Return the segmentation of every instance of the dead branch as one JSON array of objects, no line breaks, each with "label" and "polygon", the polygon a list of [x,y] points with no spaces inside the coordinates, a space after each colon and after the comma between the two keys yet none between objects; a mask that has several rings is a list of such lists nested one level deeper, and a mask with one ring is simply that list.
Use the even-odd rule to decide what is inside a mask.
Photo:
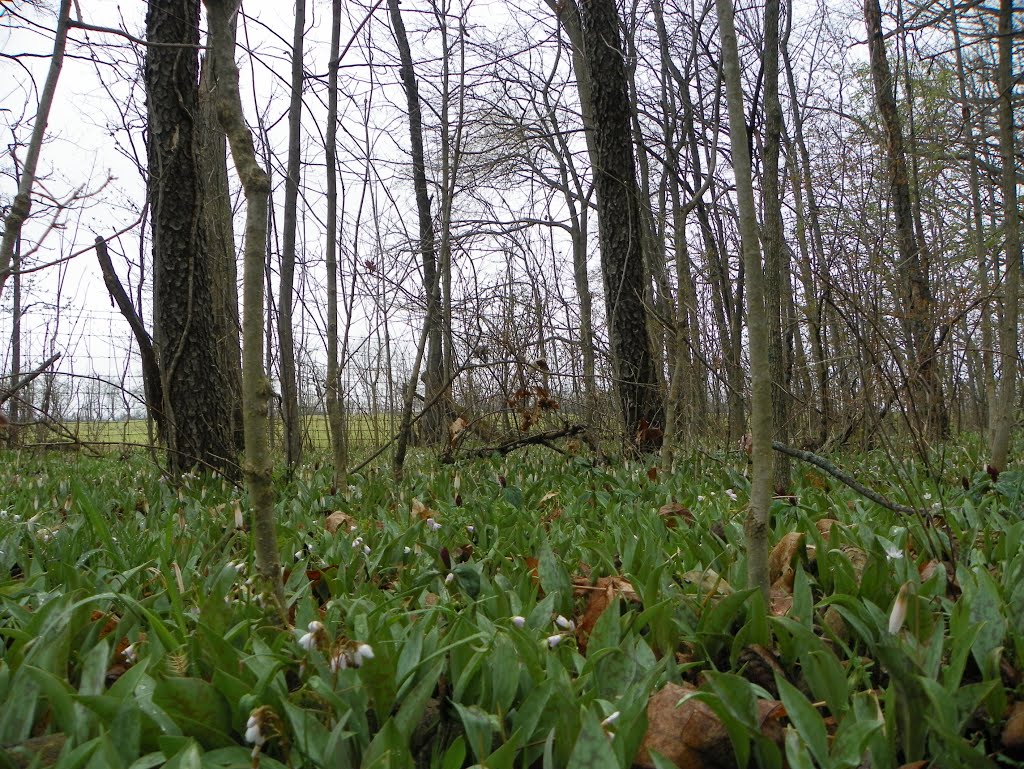
[{"label": "dead branch", "polygon": [[[565,453],[551,442],[564,438],[581,437],[585,440],[589,429],[587,425],[581,424],[570,425],[566,423],[562,428],[516,437],[495,446],[480,447],[464,452],[464,458],[484,458],[496,453],[503,456],[523,447],[533,445],[540,445],[559,452]],[[454,456],[446,452],[442,459],[442,463],[449,464],[455,461]]]},{"label": "dead branch", "polygon": [[814,453],[787,446],[777,441],[773,441],[772,446],[774,450],[816,466],[863,496],[881,506],[894,512],[902,514],[919,515],[923,517],[929,517],[930,513],[925,510],[899,504],[891,501],[880,493],[869,488],[838,468],[826,459]]}]

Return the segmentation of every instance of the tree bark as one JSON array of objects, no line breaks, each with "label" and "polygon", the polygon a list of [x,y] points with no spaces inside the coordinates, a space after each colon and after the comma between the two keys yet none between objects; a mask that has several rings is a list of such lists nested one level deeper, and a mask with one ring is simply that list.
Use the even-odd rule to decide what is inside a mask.
[{"label": "tree bark", "polygon": [[744,527],[746,536],[748,585],[760,588],[767,601],[769,586],[768,548],[770,531],[769,520],[773,466],[772,451],[772,385],[768,353],[769,345],[767,317],[764,294],[764,277],[753,188],[733,6],[731,0],[716,0],[721,42],[723,72],[727,95],[731,149],[738,202],[740,235],[747,282],[747,327],[750,353],[752,462],[750,499]]},{"label": "tree bark", "polygon": [[1015,421],[1016,405],[1016,382],[1018,367],[1018,335],[1021,245],[1019,208],[1018,203],[1014,123],[1013,96],[1015,78],[1013,70],[1013,0],[1000,0],[998,27],[998,114],[1000,153],[1003,168],[1001,177],[1004,212],[1003,234],[1006,263],[1003,285],[1003,309],[999,333],[999,345],[1001,362],[997,405],[991,412],[990,445],[990,464],[997,472],[1005,469],[1010,444],[1011,428]]},{"label": "tree bark", "polygon": [[[232,200],[228,182],[226,139],[217,119],[215,104],[216,80],[211,51],[207,51],[201,62],[199,88],[199,109],[197,125],[200,165],[204,178],[203,224],[206,230],[210,264],[212,311],[215,338],[224,377],[234,445],[240,452],[244,447],[244,435],[242,427],[240,320],[238,302],[238,281],[233,222]],[[231,38],[235,41],[236,17],[232,17],[230,28]]]},{"label": "tree bark", "polygon": [[294,281],[296,261],[296,240],[298,197],[301,157],[300,138],[302,109],[303,65],[303,44],[305,28],[305,0],[296,0],[291,63],[291,87],[288,122],[289,132],[283,227],[283,239],[280,266],[278,328],[279,350],[279,366],[286,461],[290,470],[295,470],[301,458],[302,440],[302,425],[300,415],[293,329]]},{"label": "tree bark", "polygon": [[155,44],[147,47],[145,67],[148,121],[148,200],[153,222],[154,345],[161,369],[162,409],[166,424],[169,471],[176,476],[198,465],[235,475],[236,469],[229,403],[212,314],[211,267],[202,213],[204,194],[196,131],[199,24],[199,0],[150,0],[147,15],[147,40]]},{"label": "tree bark", "polygon": [[[763,56],[765,127],[762,191],[765,295],[767,303],[769,347],[768,354],[772,383],[772,403],[774,439],[783,443],[789,443],[789,416],[791,397],[786,374],[786,348],[783,329],[786,324],[784,277],[791,267],[783,239],[782,200],[780,185],[780,157],[783,120],[779,92],[779,28],[780,0],[767,0],[764,9],[764,47]],[[777,452],[774,456],[773,483],[778,494],[786,494],[790,483],[790,461],[787,455]]]},{"label": "tree bark", "polygon": [[217,103],[217,113],[229,144],[246,200],[243,282],[243,369],[242,373],[245,446],[244,470],[248,489],[257,571],[283,611],[283,583],[276,533],[272,479],[272,462],[269,448],[267,411],[272,389],[263,369],[263,284],[270,186],[268,176],[257,160],[250,131],[244,121],[230,26],[230,16],[234,10],[234,0],[204,0],[209,14],[210,46],[214,49],[219,85]]},{"label": "tree bark", "polygon": [[631,132],[630,109],[615,0],[585,0],[580,7],[588,72],[576,74],[588,77],[592,112],[595,119],[592,163],[597,201],[601,258],[612,361],[627,439],[641,452],[660,449],[663,407],[647,326],[644,304],[644,271],[642,247],[642,223]]}]

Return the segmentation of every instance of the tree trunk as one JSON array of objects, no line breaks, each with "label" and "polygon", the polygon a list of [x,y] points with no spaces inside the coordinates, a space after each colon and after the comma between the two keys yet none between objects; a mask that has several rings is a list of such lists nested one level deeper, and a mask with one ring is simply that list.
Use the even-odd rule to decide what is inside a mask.
[{"label": "tree trunk", "polygon": [[[427,330],[426,359],[423,376],[425,388],[424,402],[430,403],[443,385],[442,333],[439,277],[430,199],[426,176],[422,130],[422,114],[411,50],[399,6],[399,0],[388,0],[389,12],[401,62],[401,76],[407,99],[413,179],[419,223],[419,248],[422,258],[424,291],[426,299],[426,314],[424,323]],[[430,442],[439,442],[447,436],[446,411],[439,400],[423,417],[421,434]]]},{"label": "tree trunk", "polygon": [[899,267],[904,283],[903,305],[908,363],[906,372],[908,405],[914,427],[934,437],[944,437],[948,427],[946,410],[936,362],[936,348],[932,323],[932,300],[928,272],[923,260],[922,245],[915,231],[909,172],[906,157],[903,134],[894,93],[894,83],[888,63],[881,26],[881,11],[879,0],[865,0],[864,13],[868,37],[870,65],[877,106],[884,126],[887,140],[885,149],[892,195]]},{"label": "tree trunk", "polygon": [[644,303],[644,274],[639,192],[637,186],[625,72],[614,0],[585,0],[580,8],[588,72],[578,74],[589,78],[592,113],[595,117],[593,169],[598,211],[599,236],[612,361],[627,439],[641,452],[660,449],[663,408],[647,327]]},{"label": "tree trunk", "polygon": [[337,95],[340,46],[341,0],[332,0],[332,20],[328,80],[328,103],[326,141],[325,148],[327,180],[326,188],[327,200],[327,232],[326,255],[327,287],[327,346],[326,401],[334,469],[334,486],[340,490],[346,483],[348,444],[343,405],[340,395],[340,374],[338,344],[338,286],[337,247],[339,236],[337,209],[338,204],[336,163],[338,99]]},{"label": "tree trunk", "polygon": [[[244,447],[244,435],[242,427],[240,322],[238,302],[238,282],[231,195],[228,182],[226,139],[217,119],[215,105],[216,79],[209,49],[201,62],[199,89],[199,110],[197,124],[200,164],[204,177],[203,225],[206,229],[210,263],[214,332],[220,357],[220,368],[224,375],[234,445],[240,452]],[[237,16],[232,16],[230,32],[234,43]]]},{"label": "tree trunk", "polygon": [[145,67],[148,120],[148,201],[153,221],[154,345],[160,366],[164,417],[166,421],[169,472],[177,476],[198,465],[235,475],[236,469],[229,402],[212,313],[211,266],[203,220],[204,192],[203,177],[200,171],[196,129],[199,26],[199,0],[150,0],[147,15],[147,39],[154,44],[147,47]]},{"label": "tree trunk", "polygon": [[283,611],[283,589],[274,515],[274,493],[272,483],[272,462],[269,450],[267,410],[271,389],[263,367],[263,283],[270,187],[268,176],[257,161],[250,132],[244,121],[229,20],[234,4],[233,0],[206,0],[210,29],[209,42],[214,51],[219,83],[217,106],[218,116],[227,138],[246,200],[243,282],[243,404],[245,443],[245,474],[249,496],[257,571]]},{"label": "tree trunk", "polygon": [[1006,265],[1003,283],[1003,310],[999,332],[999,345],[1001,362],[997,404],[990,414],[990,465],[997,471],[1005,469],[1010,442],[1010,435],[1016,412],[1016,380],[1018,368],[1018,335],[1021,245],[1017,185],[1013,101],[1015,79],[1013,69],[1013,0],[1000,0],[998,30],[998,114],[1004,214],[1003,234]]},{"label": "tree trunk", "polygon": [[296,261],[296,240],[298,197],[301,157],[300,139],[302,108],[303,66],[303,47],[305,20],[305,0],[296,0],[292,52],[291,85],[288,125],[289,133],[282,248],[280,267],[278,329],[279,349],[279,366],[286,461],[289,468],[294,471],[300,461],[302,444],[302,425],[300,416],[293,331],[294,277]]},{"label": "tree trunk", "polygon": [[769,586],[768,548],[770,529],[769,522],[773,465],[772,452],[772,404],[768,328],[764,294],[764,281],[744,110],[744,102],[732,0],[716,0],[721,41],[723,73],[727,94],[731,149],[738,202],[741,243],[747,278],[747,327],[750,351],[752,466],[751,488],[748,511],[744,526],[746,536],[748,585],[760,588],[767,601]]},{"label": "tree trunk", "polygon": [[[792,400],[786,374],[786,348],[783,329],[788,322],[785,306],[784,275],[791,269],[783,238],[782,203],[779,167],[783,121],[779,92],[779,0],[767,0],[764,9],[764,47],[763,56],[765,124],[763,180],[762,184],[764,267],[764,291],[767,301],[769,347],[768,354],[772,383],[772,403],[774,440],[789,445],[789,413]],[[789,456],[777,451],[774,455],[774,487],[779,494],[786,494],[790,483],[790,461]]]}]

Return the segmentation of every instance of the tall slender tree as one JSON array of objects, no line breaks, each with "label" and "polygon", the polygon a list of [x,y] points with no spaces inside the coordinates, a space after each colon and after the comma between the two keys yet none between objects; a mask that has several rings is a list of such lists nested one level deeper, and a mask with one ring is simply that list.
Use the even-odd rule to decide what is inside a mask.
[{"label": "tall slender tree", "polygon": [[433,403],[421,421],[424,435],[431,441],[441,440],[446,433],[445,410],[436,397],[444,386],[442,351],[442,329],[439,272],[433,218],[431,212],[431,199],[427,180],[423,137],[422,110],[412,52],[398,0],[388,0],[388,8],[401,62],[400,73],[406,96],[410,136],[410,152],[418,221],[419,241],[417,245],[422,261],[422,273],[426,304],[425,324],[426,334],[426,358],[423,375],[426,403]]},{"label": "tall slender tree", "polygon": [[897,269],[903,280],[902,308],[905,320],[907,371],[907,404],[915,428],[924,430],[936,437],[944,436],[948,428],[948,418],[939,376],[930,281],[924,246],[915,228],[910,175],[906,154],[904,135],[894,91],[895,84],[888,61],[882,29],[882,16],[879,0],[864,0],[864,15],[868,38],[870,66],[877,108],[884,127],[886,139],[885,151],[896,230],[896,248],[899,259]]},{"label": "tall slender tree", "polygon": [[219,85],[217,110],[220,122],[228,141],[246,200],[243,283],[243,407],[245,442],[245,475],[249,497],[257,571],[276,600],[284,621],[283,589],[274,515],[274,497],[267,414],[271,388],[263,368],[263,284],[270,188],[268,176],[257,160],[250,131],[245,124],[234,57],[233,39],[230,31],[231,17],[236,9],[235,0],[205,0],[210,24],[209,44],[213,50]]},{"label": "tall slender tree", "polygon": [[302,444],[302,426],[300,417],[293,327],[294,281],[296,262],[296,244],[298,203],[301,167],[301,120],[303,108],[302,92],[303,84],[303,45],[305,30],[305,0],[296,0],[293,34],[291,72],[291,87],[288,120],[289,133],[282,248],[280,270],[278,320],[279,365],[283,420],[285,429],[285,450],[288,467],[294,469],[300,461]]},{"label": "tall slender tree", "polygon": [[991,411],[990,444],[990,465],[997,470],[1005,469],[1009,450],[1011,427],[1015,421],[1018,362],[1018,339],[1021,245],[1018,182],[1016,167],[1014,108],[1014,85],[1016,81],[1013,69],[1013,16],[1014,8],[1012,0],[1000,0],[998,24],[998,112],[1000,157],[1002,162],[1001,188],[1004,209],[1003,234],[1006,264],[1003,283],[1003,312],[999,330],[1000,348],[1000,376],[996,408]]},{"label": "tall slender tree", "polygon": [[764,276],[752,179],[751,160],[747,134],[737,38],[732,0],[716,0],[722,55],[722,65],[727,97],[732,157],[739,211],[740,237],[747,282],[747,330],[749,342],[751,393],[752,476],[748,512],[744,525],[747,547],[748,581],[750,586],[760,588],[767,598],[769,585],[768,544],[772,473],[772,412],[768,325],[764,293]]}]

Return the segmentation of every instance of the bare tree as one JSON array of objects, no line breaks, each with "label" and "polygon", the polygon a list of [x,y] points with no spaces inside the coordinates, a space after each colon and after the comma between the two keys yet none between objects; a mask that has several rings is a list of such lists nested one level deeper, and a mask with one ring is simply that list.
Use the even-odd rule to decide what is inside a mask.
[{"label": "bare tree", "polygon": [[243,295],[243,369],[242,373],[245,444],[245,474],[249,496],[257,570],[276,599],[283,614],[283,589],[274,515],[274,497],[267,414],[271,388],[263,367],[263,325],[264,315],[263,282],[270,186],[267,175],[257,160],[250,131],[244,121],[229,18],[236,10],[235,0],[204,0],[209,16],[210,31],[209,38],[220,85],[217,102],[218,115],[229,144],[247,203],[244,244]]},{"label": "bare tree", "polygon": [[1003,311],[999,337],[1001,362],[998,400],[991,414],[990,443],[990,465],[998,471],[1005,468],[1009,449],[1011,428],[1015,420],[1018,364],[1018,337],[1021,243],[1016,164],[1014,111],[1013,106],[1015,77],[1013,69],[1013,0],[1000,0],[998,28],[998,111],[1000,155],[1002,162],[1002,191],[1004,212],[1003,231],[1006,265],[1003,283]]},{"label": "bare tree", "polygon": [[296,263],[296,239],[298,200],[301,166],[301,133],[303,73],[303,51],[305,28],[305,0],[296,0],[292,50],[290,100],[288,114],[288,151],[285,190],[283,233],[278,300],[279,367],[283,418],[285,431],[285,454],[288,467],[293,470],[300,461],[302,442],[302,426],[299,407],[294,336],[294,275]]},{"label": "bare tree", "polygon": [[767,600],[769,585],[768,551],[772,472],[772,406],[768,327],[764,293],[764,277],[752,180],[751,162],[746,127],[744,104],[732,0],[716,0],[722,55],[722,64],[727,96],[732,155],[739,209],[741,243],[747,278],[747,329],[750,349],[752,468],[748,512],[744,525],[747,547],[748,583],[761,589]]},{"label": "bare tree", "polygon": [[4,230],[0,246],[0,295],[11,272],[11,267],[16,245],[20,239],[22,227],[30,215],[32,206],[32,188],[36,180],[36,173],[47,125],[63,63],[71,8],[71,0],[61,0],[54,40],[54,47],[46,80],[41,95],[25,160],[21,169],[18,189],[4,222]]},{"label": "bare tree", "polygon": [[591,108],[594,117],[592,162],[597,200],[602,267],[611,354],[626,436],[641,452],[660,448],[664,413],[644,307],[645,284],[642,245],[642,225],[631,129],[631,117],[617,11],[613,0],[586,0],[580,7],[586,58],[586,71],[576,73],[589,81]]}]

